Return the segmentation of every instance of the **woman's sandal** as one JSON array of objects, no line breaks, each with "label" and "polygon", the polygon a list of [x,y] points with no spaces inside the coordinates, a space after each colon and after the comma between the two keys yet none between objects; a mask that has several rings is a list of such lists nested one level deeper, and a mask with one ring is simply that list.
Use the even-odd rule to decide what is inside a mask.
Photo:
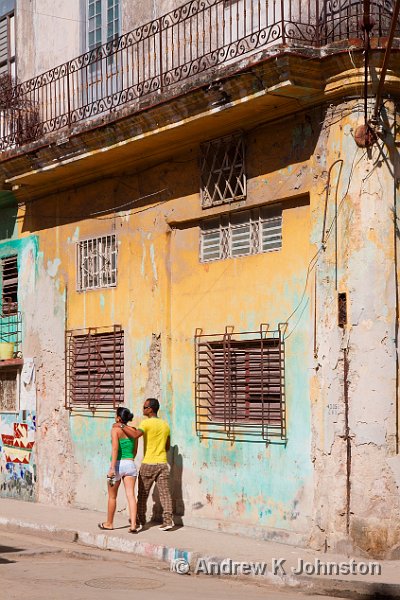
[{"label": "woman's sandal", "polygon": [[99,529],[109,531],[115,529],[113,528],[105,527],[104,524],[105,523],[98,523],[98,525]]}]

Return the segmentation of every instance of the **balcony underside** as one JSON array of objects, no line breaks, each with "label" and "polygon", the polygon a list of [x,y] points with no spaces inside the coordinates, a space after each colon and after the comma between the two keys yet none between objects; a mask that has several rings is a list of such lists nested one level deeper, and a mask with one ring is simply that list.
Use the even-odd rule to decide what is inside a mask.
[{"label": "balcony underside", "polygon": [[[3,189],[12,189],[18,201],[30,200],[49,195],[78,184],[83,184],[111,176],[138,171],[160,162],[202,141],[239,129],[247,130],[258,124],[281,118],[312,106],[326,102],[335,102],[347,96],[359,95],[363,80],[363,57],[361,49],[334,53],[321,59],[306,52],[301,54],[283,53],[272,56],[260,53],[239,64],[230,65],[215,72],[213,79],[223,83],[209,90],[210,73],[198,79],[196,88],[188,84],[161,93],[157,92],[143,100],[121,107],[119,111],[100,116],[47,135],[46,138],[2,154],[0,164],[0,179],[3,183]],[[386,91],[395,96],[400,90],[400,80],[395,74],[399,72],[400,52],[393,51],[386,86]],[[377,81],[384,51],[376,50],[371,55],[372,80]]]}]

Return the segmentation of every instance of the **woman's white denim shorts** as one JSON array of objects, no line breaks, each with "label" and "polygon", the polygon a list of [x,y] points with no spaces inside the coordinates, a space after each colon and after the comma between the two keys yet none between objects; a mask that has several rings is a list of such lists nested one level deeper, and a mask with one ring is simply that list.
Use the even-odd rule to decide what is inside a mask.
[{"label": "woman's white denim shorts", "polygon": [[115,481],[120,481],[122,477],[128,476],[135,477],[137,476],[137,470],[134,460],[130,460],[124,459],[116,462],[115,473]]}]

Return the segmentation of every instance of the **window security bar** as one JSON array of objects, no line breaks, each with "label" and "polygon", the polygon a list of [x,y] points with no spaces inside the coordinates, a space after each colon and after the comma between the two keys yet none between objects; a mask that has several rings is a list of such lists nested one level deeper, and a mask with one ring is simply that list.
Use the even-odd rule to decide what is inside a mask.
[{"label": "window security bar", "polygon": [[116,234],[80,241],[77,245],[77,287],[78,291],[82,291],[110,287],[115,287],[117,283],[117,243]]},{"label": "window security bar", "polygon": [[286,441],[286,411],[284,385],[284,334],[287,324],[280,324],[277,331],[270,331],[268,326],[261,325],[259,332],[247,332],[235,333],[227,327],[224,334],[204,335],[200,330],[195,333],[195,367],[196,431],[201,438],[229,439],[239,441],[270,442],[274,440],[281,443]]},{"label": "window security bar", "polygon": [[89,410],[93,411],[114,409],[124,401],[124,332],[118,324],[111,329],[107,328],[91,328],[84,330],[71,330],[66,332],[66,396],[65,407],[70,410]]}]

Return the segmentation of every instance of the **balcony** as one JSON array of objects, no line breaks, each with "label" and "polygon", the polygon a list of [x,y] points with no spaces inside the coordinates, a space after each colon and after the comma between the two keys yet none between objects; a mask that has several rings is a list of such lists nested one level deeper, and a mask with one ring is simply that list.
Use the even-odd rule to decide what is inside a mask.
[{"label": "balcony", "polygon": [[[0,152],[15,150],[57,131],[62,139],[80,123],[90,126],[98,116],[109,115],[108,119],[113,120],[121,107],[132,105],[131,111],[135,112],[135,102],[147,96],[149,108],[160,102],[164,91],[176,96],[184,90],[195,89],[204,75],[215,74],[220,66],[233,65],[253,54],[262,52],[262,59],[284,52],[320,56],[342,51],[350,46],[362,47],[364,2],[360,0],[192,0],[177,9],[118,38],[38,76],[15,86],[3,79],[0,88]],[[374,47],[383,47],[390,29],[394,0],[371,0],[370,5],[371,35],[375,40]]]}]

